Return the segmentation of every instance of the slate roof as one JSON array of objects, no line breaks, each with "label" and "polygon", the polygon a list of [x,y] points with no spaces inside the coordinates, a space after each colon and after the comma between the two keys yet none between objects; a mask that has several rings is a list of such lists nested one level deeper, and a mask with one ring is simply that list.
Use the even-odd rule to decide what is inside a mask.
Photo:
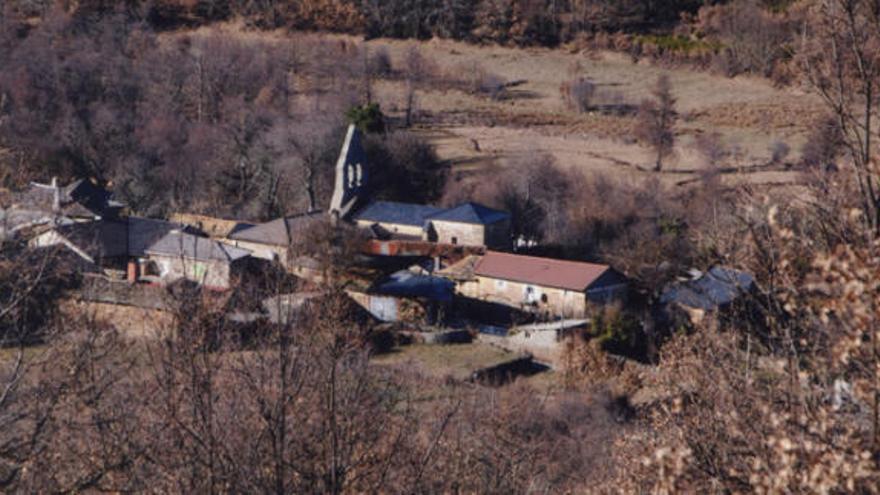
[{"label": "slate roof", "polygon": [[250,255],[251,251],[231,246],[206,238],[190,234],[175,231],[167,234],[145,250],[146,254],[162,256],[179,257],[201,261],[224,261],[228,262],[243,258]]},{"label": "slate roof", "polygon": [[50,184],[31,183],[29,190],[17,194],[17,206],[21,208],[35,209],[40,211],[53,212],[55,196],[57,189],[60,206],[60,213],[71,217],[113,216],[122,208],[122,204],[112,200],[112,193],[88,180],[80,179],[66,186],[54,186]]},{"label": "slate roof", "polygon": [[130,217],[126,219],[128,226],[128,255],[135,257],[141,257],[145,256],[147,249],[152,245],[168,234],[174,231],[180,231],[185,228],[183,225],[162,220],[137,217]]},{"label": "slate roof", "polygon": [[272,245],[286,246],[302,235],[310,228],[318,222],[324,219],[324,212],[311,212],[280,218],[258,225],[242,228],[230,234],[229,239]]},{"label": "slate roof", "polygon": [[441,301],[451,301],[455,284],[447,279],[435,276],[416,274],[405,269],[394,273],[384,280],[378,283],[372,288],[371,293],[407,297],[415,297]]},{"label": "slate roof", "polygon": [[428,219],[433,220],[473,224],[484,225],[489,225],[509,218],[511,216],[506,212],[493,209],[477,203],[469,202],[450,209],[445,210],[429,216]]},{"label": "slate roof", "polygon": [[68,224],[56,227],[55,231],[78,249],[85,253],[94,260],[104,258],[123,257],[128,255],[127,236],[127,227],[124,222],[108,220]]},{"label": "slate roof", "polygon": [[246,229],[256,226],[256,224],[225,219],[196,214],[176,212],[169,215],[169,221],[190,226],[199,231],[212,238],[228,238],[232,235]]},{"label": "slate roof", "polygon": [[751,290],[755,283],[754,277],[748,273],[725,267],[715,266],[696,280],[674,285],[662,293],[660,301],[663,305],[673,303],[697,309],[710,310],[729,304],[743,294]]},{"label": "slate roof", "polygon": [[442,209],[432,206],[388,201],[374,201],[356,213],[353,218],[358,221],[366,221],[423,227],[428,217],[443,211]]},{"label": "slate roof", "polygon": [[489,251],[476,264],[474,270],[475,275],[518,282],[540,286],[557,288],[582,292],[594,286],[599,286],[600,278],[605,279],[614,272],[609,266],[590,263],[569,261]]}]

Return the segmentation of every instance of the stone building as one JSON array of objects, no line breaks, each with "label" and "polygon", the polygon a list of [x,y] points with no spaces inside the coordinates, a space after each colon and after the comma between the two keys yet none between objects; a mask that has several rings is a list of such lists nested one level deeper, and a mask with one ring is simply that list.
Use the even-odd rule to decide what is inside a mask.
[{"label": "stone building", "polygon": [[441,244],[484,247],[495,249],[504,249],[510,247],[510,217],[508,213],[493,209],[474,203],[467,203],[448,209],[444,209],[431,206],[387,201],[374,201],[353,215],[353,219],[359,227],[371,229],[374,235],[381,238],[388,238],[429,241]]},{"label": "stone building", "polygon": [[426,238],[426,226],[427,218],[434,214],[442,212],[441,208],[425,205],[387,201],[373,201],[357,212],[352,217],[357,227],[369,228],[392,237],[422,240]]},{"label": "stone building", "polygon": [[718,315],[725,312],[738,302],[745,299],[755,288],[755,280],[752,274],[727,267],[719,266],[714,266],[705,273],[695,272],[691,280],[669,284],[660,296],[659,302],[664,311],[666,317],[671,320],[675,318],[675,314],[679,311],[683,313],[691,323],[698,324],[704,320],[707,315]]},{"label": "stone building", "polygon": [[250,255],[250,251],[221,243],[214,240],[177,231],[172,231],[145,249],[145,258],[139,260],[141,268],[141,280],[165,284],[183,279],[194,282],[207,288],[223,290],[230,288],[235,277],[242,274],[244,269],[244,260]]},{"label": "stone building", "polygon": [[484,246],[490,249],[508,249],[511,243],[510,222],[510,215],[506,212],[492,209],[476,203],[469,202],[428,216],[427,235],[428,240],[444,244],[471,246]]},{"label": "stone building", "polygon": [[326,219],[324,212],[313,212],[279,218],[265,223],[247,227],[233,232],[222,242],[251,251],[253,257],[279,262],[284,268],[290,268],[292,260],[290,256],[290,247],[303,238],[307,231]]},{"label": "stone building", "polygon": [[20,231],[47,225],[56,225],[116,218],[124,207],[121,203],[113,200],[110,192],[89,180],[81,179],[65,186],[59,186],[54,177],[50,184],[32,182],[26,190],[12,194],[4,208],[0,209],[0,238],[14,238]]},{"label": "stone building", "polygon": [[134,217],[119,219],[67,224],[56,226],[33,238],[29,243],[32,247],[41,248],[56,246],[65,248],[87,263],[95,267],[94,271],[115,279],[126,279],[130,282],[144,282],[165,285],[181,279],[189,280],[210,288],[219,289],[228,289],[238,270],[243,267],[243,260],[250,255],[250,251],[232,246],[186,232],[183,226],[165,221]]},{"label": "stone building", "polygon": [[471,273],[467,276],[457,273],[457,291],[463,296],[536,312],[550,317],[581,318],[587,316],[589,304],[604,304],[624,297],[627,289],[625,277],[606,265],[542,258],[489,251],[477,261],[466,261],[472,264]]}]

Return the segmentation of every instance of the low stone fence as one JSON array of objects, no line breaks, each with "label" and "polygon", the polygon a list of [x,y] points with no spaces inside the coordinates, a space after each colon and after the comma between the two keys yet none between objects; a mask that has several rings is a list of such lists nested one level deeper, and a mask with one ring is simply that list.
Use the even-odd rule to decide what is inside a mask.
[{"label": "low stone fence", "polygon": [[97,275],[84,276],[82,287],[76,295],[79,299],[85,301],[132,306],[142,308],[163,310],[167,308],[166,303],[167,292],[164,288],[141,284],[135,284],[125,281],[116,280]]}]

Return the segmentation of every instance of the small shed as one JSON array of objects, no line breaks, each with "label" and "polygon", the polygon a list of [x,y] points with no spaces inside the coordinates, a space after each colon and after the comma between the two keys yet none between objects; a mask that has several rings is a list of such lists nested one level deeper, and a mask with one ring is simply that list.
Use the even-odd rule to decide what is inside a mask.
[{"label": "small shed", "polygon": [[700,274],[688,281],[675,283],[666,288],[660,298],[660,304],[668,308],[678,308],[684,311],[693,323],[699,323],[707,314],[725,310],[756,287],[754,276],[746,272],[727,267],[714,266],[705,273]]}]

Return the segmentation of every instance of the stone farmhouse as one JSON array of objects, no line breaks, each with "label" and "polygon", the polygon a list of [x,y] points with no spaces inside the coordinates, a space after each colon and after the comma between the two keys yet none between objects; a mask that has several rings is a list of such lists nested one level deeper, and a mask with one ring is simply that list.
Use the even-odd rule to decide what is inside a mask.
[{"label": "stone farmhouse", "polygon": [[392,238],[408,240],[419,240],[443,244],[469,246],[480,246],[492,249],[505,249],[510,247],[510,217],[508,213],[470,202],[452,208],[446,209],[423,205],[385,201],[374,201],[355,213],[352,218],[359,227],[370,230],[376,237],[387,239]]},{"label": "stone farmhouse", "polygon": [[496,303],[516,308],[525,309],[550,317],[573,318],[582,318],[588,315],[589,304],[604,304],[625,298],[627,287],[625,278],[607,265],[543,258],[490,251],[480,258],[463,259],[458,267],[452,266],[446,270],[447,275],[455,273],[458,293],[466,297]]},{"label": "stone farmhouse", "polygon": [[95,271],[114,279],[124,279],[130,282],[142,282],[165,285],[181,280],[188,280],[213,289],[229,289],[236,274],[243,270],[244,259],[251,255],[250,251],[221,243],[189,232],[181,225],[159,220],[133,217],[118,219],[65,224],[53,227],[30,240],[29,245],[35,248],[56,247],[67,249],[92,266]]},{"label": "stone farmhouse", "polygon": [[206,238],[177,231],[172,231],[145,249],[145,256],[137,261],[140,269],[139,281],[152,281],[161,285],[180,280],[189,280],[210,289],[224,290],[230,288],[233,280],[242,275],[245,269],[245,260],[252,254],[248,250],[234,247]]}]

